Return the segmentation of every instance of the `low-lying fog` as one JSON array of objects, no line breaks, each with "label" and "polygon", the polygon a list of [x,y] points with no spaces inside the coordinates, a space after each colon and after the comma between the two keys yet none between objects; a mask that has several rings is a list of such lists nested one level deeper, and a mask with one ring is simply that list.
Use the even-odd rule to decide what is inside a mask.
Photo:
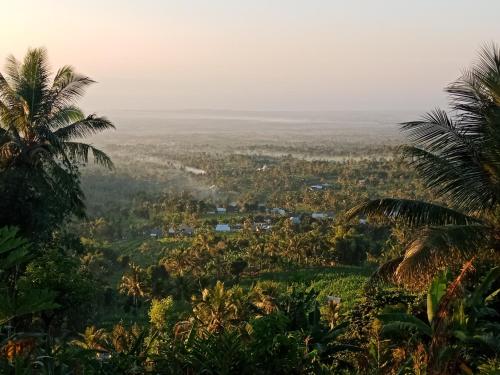
[{"label": "low-lying fog", "polygon": [[400,142],[397,124],[404,121],[409,121],[418,118],[419,114],[414,112],[372,111],[296,111],[236,111],[214,110],[156,111],[112,110],[98,115],[105,115],[115,123],[117,130],[97,136],[93,141],[97,144],[123,144],[184,142],[196,144],[225,143],[231,144],[235,141],[244,145],[265,143],[272,144],[281,141],[304,142],[324,142],[328,139],[337,142],[341,141],[371,144],[391,144]]}]

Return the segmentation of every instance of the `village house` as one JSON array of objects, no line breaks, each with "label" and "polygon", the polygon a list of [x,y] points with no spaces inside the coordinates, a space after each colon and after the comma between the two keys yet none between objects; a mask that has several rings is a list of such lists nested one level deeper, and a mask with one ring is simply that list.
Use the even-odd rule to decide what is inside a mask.
[{"label": "village house", "polygon": [[268,223],[270,222],[254,222],[253,225],[253,230],[257,232],[261,232],[270,230],[272,226]]},{"label": "village house", "polygon": [[331,185],[327,183],[322,183],[324,184],[316,184],[309,186],[309,190],[322,190],[327,188]]},{"label": "village house", "polygon": [[328,215],[325,213],[317,212],[313,212],[311,216],[312,218],[318,220],[322,220],[328,218]]},{"label": "village house", "polygon": [[173,226],[171,226],[168,230],[168,235],[171,236],[179,235],[180,236],[192,236],[194,233],[194,228],[186,224],[180,224],[177,228]]},{"label": "village house", "polygon": [[233,213],[241,211],[240,210],[237,202],[232,202],[230,203],[229,203],[227,208],[227,212],[233,212]]},{"label": "village house", "polygon": [[231,230],[229,224],[217,224],[215,228],[215,231],[218,232],[230,232]]},{"label": "village house", "polygon": [[310,188],[308,189],[313,190],[321,190],[323,189],[323,185],[312,185],[308,187]]},{"label": "village house", "polygon": [[182,235],[188,236],[192,236],[194,233],[194,228],[190,226],[185,224],[181,224],[178,228],[178,233]]}]

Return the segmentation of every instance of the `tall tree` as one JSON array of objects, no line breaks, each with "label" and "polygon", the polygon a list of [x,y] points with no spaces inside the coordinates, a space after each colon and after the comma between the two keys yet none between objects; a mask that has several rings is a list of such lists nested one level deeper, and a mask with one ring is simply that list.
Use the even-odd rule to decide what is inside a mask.
[{"label": "tall tree", "polygon": [[88,77],[76,73],[71,66],[65,66],[59,69],[53,77],[49,68],[46,49],[29,49],[22,63],[11,56],[7,60],[5,74],[0,74],[0,189],[3,198],[0,204],[0,225],[17,225],[27,234],[32,235],[38,231],[44,231],[59,223],[69,214],[83,215],[83,194],[80,188],[78,166],[87,162],[91,153],[96,163],[112,168],[112,162],[106,154],[91,145],[80,141],[83,138],[114,127],[110,121],[105,118],[94,115],[85,116],[75,103],[84,93],[86,88],[94,82]]},{"label": "tall tree", "polygon": [[145,273],[143,269],[139,266],[135,264],[130,264],[130,271],[122,276],[122,278],[119,287],[120,292],[129,296],[132,297],[133,301],[134,307],[137,308],[138,302],[138,298],[144,297],[146,293],[145,278]]},{"label": "tall tree", "polygon": [[402,131],[406,134],[410,144],[402,149],[409,164],[416,169],[428,188],[433,190],[439,200],[449,202],[445,205],[422,201],[390,198],[372,200],[361,204],[351,210],[348,216],[353,217],[362,214],[382,217],[401,221],[417,230],[417,236],[408,246],[403,254],[382,267],[381,274],[394,271],[396,281],[415,286],[420,286],[428,283],[437,270],[460,263],[484,250],[500,250],[499,200],[500,196],[500,49],[496,44],[482,48],[478,61],[457,80],[445,89],[450,97],[451,114],[439,109],[425,115],[421,120],[402,124]]}]

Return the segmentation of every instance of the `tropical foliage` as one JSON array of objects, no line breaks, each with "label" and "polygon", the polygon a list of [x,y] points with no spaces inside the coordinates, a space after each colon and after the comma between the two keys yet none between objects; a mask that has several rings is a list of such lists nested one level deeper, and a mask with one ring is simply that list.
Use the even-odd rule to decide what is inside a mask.
[{"label": "tropical foliage", "polygon": [[[366,149],[360,144],[343,145],[337,153],[323,142],[312,146],[298,141],[276,146],[276,151],[315,151],[335,157],[331,160],[309,160],[291,155],[267,156],[255,152],[271,146],[261,144],[245,154],[175,149],[157,145],[112,146],[108,149],[119,157],[121,168],[111,175],[86,165],[91,154],[99,165],[112,166],[109,157],[81,139],[113,127],[104,117],[85,116],[74,104],[92,81],[64,66],[52,78],[44,49],[30,50],[22,63],[9,57],[5,75],[0,75],[0,350],[0,374],[468,374],[497,374],[500,368],[500,291],[498,198],[500,50],[495,45],[483,50],[478,63],[447,89],[451,97],[452,115],[436,110],[421,120],[402,125],[411,143],[403,148],[404,160],[393,158],[394,147],[383,144]],[[171,172],[176,182],[186,179],[202,187],[198,191],[166,190],[164,175]],[[219,233],[214,227],[224,222],[233,230]],[[346,215],[345,210],[359,200],[367,200]],[[338,160],[335,156],[357,155],[360,159]],[[371,200],[382,195],[403,197]],[[423,177],[419,181],[408,163]],[[129,162],[132,154],[142,163]],[[85,218],[84,203],[90,206]]]},{"label": "tropical foliage", "polygon": [[[427,317],[426,321],[405,312],[392,312],[379,315],[379,319],[383,322],[382,334],[389,337],[393,336],[404,337],[407,360],[403,366],[410,369],[416,366],[426,370],[431,374],[455,374],[462,370],[466,373],[473,373],[472,368],[476,368],[480,354],[493,355],[499,352],[500,332],[499,316],[497,311],[491,308],[491,304],[500,290],[491,290],[492,286],[500,276],[500,267],[493,268],[474,289],[470,291],[464,289],[462,280],[471,269],[472,265],[468,263],[463,269],[461,273],[452,283],[448,284],[447,274],[443,274],[434,279],[427,294]],[[423,357],[428,360],[416,364],[414,357],[410,354],[412,346],[419,349]]]}]

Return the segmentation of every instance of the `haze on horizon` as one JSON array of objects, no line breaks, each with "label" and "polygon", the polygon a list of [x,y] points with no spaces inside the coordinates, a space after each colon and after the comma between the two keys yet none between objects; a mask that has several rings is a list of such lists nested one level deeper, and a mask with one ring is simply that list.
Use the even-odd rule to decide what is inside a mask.
[{"label": "haze on horizon", "polygon": [[126,109],[139,110],[166,110],[192,108],[244,110],[425,110],[446,104],[443,88],[473,61],[482,44],[500,40],[500,0],[452,0],[408,2],[404,1],[276,0],[233,1],[227,0],[142,1],[94,0],[79,1],[27,0],[20,2],[5,2],[0,13],[1,46],[0,57],[2,61],[10,54],[22,59],[28,47],[46,46],[53,69],[67,63],[98,81],[83,101],[83,107],[90,111]]}]

